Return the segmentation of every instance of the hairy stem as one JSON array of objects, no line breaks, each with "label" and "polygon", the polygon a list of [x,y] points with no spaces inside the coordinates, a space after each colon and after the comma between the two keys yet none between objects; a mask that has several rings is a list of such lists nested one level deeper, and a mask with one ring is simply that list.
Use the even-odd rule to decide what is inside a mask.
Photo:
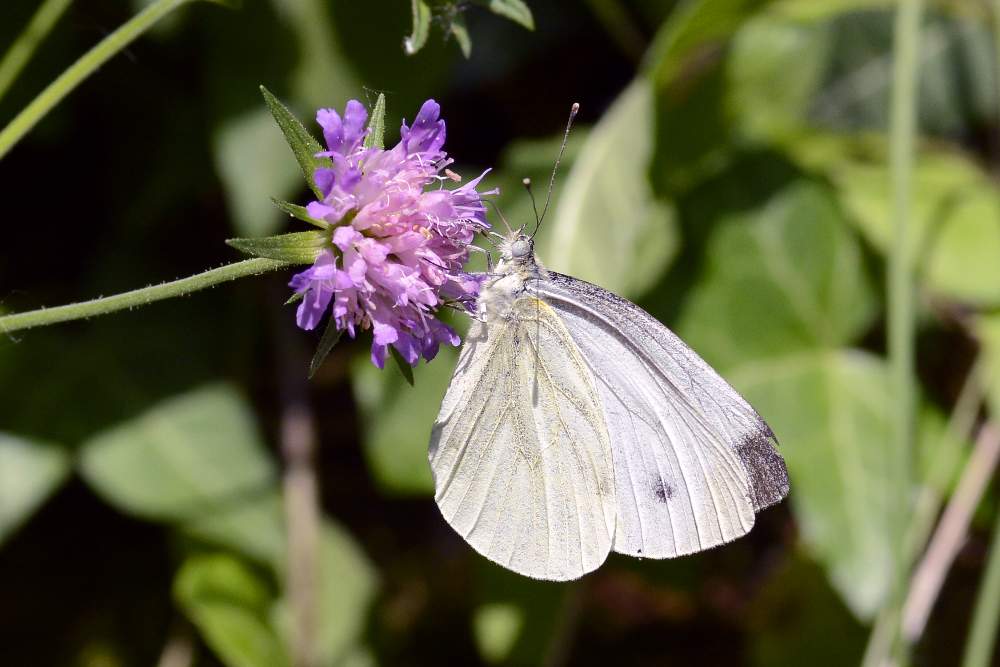
[{"label": "hairy stem", "polygon": [[192,276],[115,295],[62,306],[0,316],[0,333],[8,333],[25,329],[92,317],[145,305],[157,301],[188,294],[221,283],[284,268],[293,264],[280,260],[254,258],[230,264]]}]

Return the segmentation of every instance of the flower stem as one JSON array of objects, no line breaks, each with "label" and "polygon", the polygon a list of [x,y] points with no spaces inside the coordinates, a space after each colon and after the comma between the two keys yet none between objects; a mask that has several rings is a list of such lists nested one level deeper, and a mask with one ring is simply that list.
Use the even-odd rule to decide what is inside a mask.
[{"label": "flower stem", "polygon": [[895,517],[891,524],[898,528],[893,537],[896,554],[893,580],[887,606],[891,623],[887,649],[897,665],[907,664],[907,646],[900,640],[899,627],[911,560],[908,556],[906,528],[910,511],[912,472],[912,445],[914,425],[914,288],[912,276],[912,251],[914,244],[910,237],[912,181],[917,114],[918,51],[923,0],[904,0],[898,5],[894,31],[894,64],[890,128],[890,174],[892,186],[892,214],[893,240],[889,258],[887,290],[888,310],[888,346],[893,407],[891,426],[892,439],[888,446],[895,476],[892,493]]},{"label": "flower stem", "polygon": [[92,317],[148,304],[160,300],[188,294],[223,282],[276,270],[293,265],[286,261],[258,258],[254,258],[222,266],[196,275],[111,296],[73,304],[0,316],[0,333],[9,333],[19,330]]},{"label": "flower stem", "polygon": [[972,628],[966,646],[962,664],[963,667],[986,667],[990,665],[1000,623],[1000,511],[998,511],[987,564],[973,613]]},{"label": "flower stem", "polygon": [[79,84],[103,64],[162,18],[178,7],[194,0],[156,0],[141,12],[122,25],[82,56],[49,85],[0,132],[0,159],[54,107]]},{"label": "flower stem", "polygon": [[68,6],[72,0],[45,0],[38,8],[26,27],[10,46],[0,63],[0,99],[4,95],[33,54],[37,46],[46,36]]}]

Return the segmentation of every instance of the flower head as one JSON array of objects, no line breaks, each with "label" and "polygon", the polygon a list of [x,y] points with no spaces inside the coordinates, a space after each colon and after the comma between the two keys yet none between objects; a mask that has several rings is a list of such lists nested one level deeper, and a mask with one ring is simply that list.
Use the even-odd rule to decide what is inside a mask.
[{"label": "flower head", "polygon": [[310,268],[294,276],[289,286],[304,296],[296,313],[299,327],[314,329],[328,309],[337,328],[355,336],[359,330],[373,329],[372,363],[382,368],[390,345],[412,366],[421,358],[433,359],[441,342],[456,346],[460,341],[456,333],[433,316],[445,300],[460,302],[471,308],[479,289],[479,279],[463,271],[475,233],[489,228],[481,195],[476,189],[485,174],[455,189],[445,189],[443,171],[452,161],[443,150],[446,133],[439,106],[434,100],[425,101],[411,127],[403,122],[400,142],[390,150],[363,147],[368,113],[359,101],[350,100],[342,116],[332,109],[322,109],[316,114],[328,149],[318,155],[329,158],[332,165],[315,170],[314,179],[324,197],[307,205],[308,215],[332,224],[331,247],[320,254]]}]

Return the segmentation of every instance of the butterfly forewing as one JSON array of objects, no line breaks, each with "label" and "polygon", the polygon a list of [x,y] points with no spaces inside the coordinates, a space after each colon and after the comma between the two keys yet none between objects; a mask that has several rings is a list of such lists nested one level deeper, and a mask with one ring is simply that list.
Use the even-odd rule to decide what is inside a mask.
[{"label": "butterfly forewing", "polygon": [[613,548],[620,553],[657,558],[670,557],[703,550],[745,535],[754,523],[755,511],[781,500],[789,489],[785,464],[775,449],[773,433],[752,407],[679,338],[638,306],[592,284],[549,271],[544,279],[531,282],[527,287],[553,308],[569,331],[592,372],[608,426],[614,463],[617,506],[617,523]]},{"label": "butterfly forewing", "polygon": [[563,323],[553,309],[537,298],[525,297],[515,300],[509,314],[486,323],[474,322],[465,340],[457,367],[432,432],[430,454],[438,505],[444,517],[477,551],[505,567],[534,578],[558,580],[575,579],[599,566],[610,551],[615,529],[616,508],[611,443],[593,374]]}]

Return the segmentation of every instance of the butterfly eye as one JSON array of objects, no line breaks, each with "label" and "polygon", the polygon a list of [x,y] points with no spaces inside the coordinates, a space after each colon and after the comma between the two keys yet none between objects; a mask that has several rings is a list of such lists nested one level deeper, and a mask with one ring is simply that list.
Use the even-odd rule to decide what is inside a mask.
[{"label": "butterfly eye", "polygon": [[511,248],[511,256],[515,258],[519,258],[527,256],[530,252],[530,246],[528,241],[520,239],[512,243]]}]

